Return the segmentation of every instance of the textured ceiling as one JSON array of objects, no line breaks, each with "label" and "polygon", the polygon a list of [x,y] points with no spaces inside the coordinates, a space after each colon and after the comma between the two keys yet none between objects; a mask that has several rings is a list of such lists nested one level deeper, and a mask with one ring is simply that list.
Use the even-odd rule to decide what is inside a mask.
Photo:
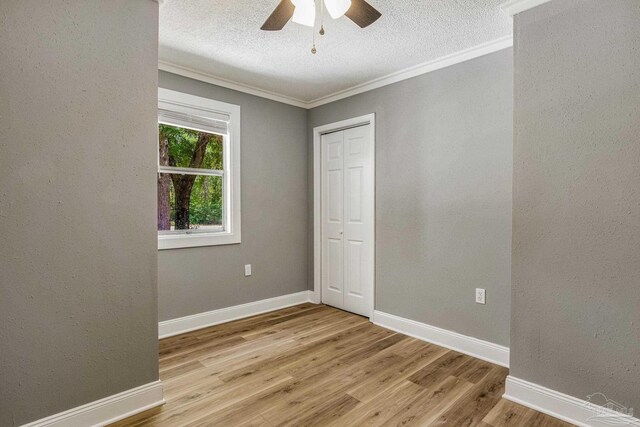
[{"label": "textured ceiling", "polygon": [[326,36],[316,36],[317,55],[310,54],[313,32],[311,28],[290,22],[280,32],[264,32],[259,28],[280,0],[163,0],[160,9],[160,60],[240,83],[308,102],[389,74],[512,34],[512,19],[500,10],[500,6],[505,0],[367,0],[384,15],[368,28],[362,30],[346,17],[334,21],[325,14],[324,24]]}]

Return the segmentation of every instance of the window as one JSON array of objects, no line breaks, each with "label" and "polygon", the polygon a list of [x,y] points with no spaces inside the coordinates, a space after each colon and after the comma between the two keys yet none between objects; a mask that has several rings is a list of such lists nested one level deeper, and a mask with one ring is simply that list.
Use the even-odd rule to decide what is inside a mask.
[{"label": "window", "polygon": [[212,100],[165,89],[159,89],[158,130],[158,151],[157,203],[158,249],[168,249],[241,243],[240,210],[240,107]]}]

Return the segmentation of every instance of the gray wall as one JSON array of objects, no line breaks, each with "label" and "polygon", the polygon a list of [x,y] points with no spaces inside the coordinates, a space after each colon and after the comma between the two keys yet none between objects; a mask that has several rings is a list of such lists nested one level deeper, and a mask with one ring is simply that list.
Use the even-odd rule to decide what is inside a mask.
[{"label": "gray wall", "polygon": [[0,426],[18,425],[154,381],[157,377],[157,319],[155,201],[155,168],[158,4],[150,0],[87,0],[79,1],[1,0],[0,11],[0,207]]},{"label": "gray wall", "polygon": [[518,15],[515,22],[515,112],[513,254],[513,285],[511,332],[511,375],[584,399],[591,393],[600,392],[626,406],[640,408],[640,24],[640,2],[636,0],[565,0],[552,2]]},{"label": "gray wall", "polygon": [[[306,144],[307,114],[306,110],[160,71],[160,87],[176,90],[241,106],[241,130],[242,244],[158,251],[159,320],[166,320],[306,290],[307,286],[308,206],[307,195],[307,161],[308,149]],[[252,264],[253,276],[244,277],[244,264]]]},{"label": "gray wall", "polygon": [[[509,49],[313,109],[309,117],[309,128],[373,112],[376,118],[376,309],[503,345],[509,345],[512,149],[512,53]],[[487,288],[487,306],[474,304],[475,287]],[[311,247],[308,252],[312,271],[313,260]]]}]

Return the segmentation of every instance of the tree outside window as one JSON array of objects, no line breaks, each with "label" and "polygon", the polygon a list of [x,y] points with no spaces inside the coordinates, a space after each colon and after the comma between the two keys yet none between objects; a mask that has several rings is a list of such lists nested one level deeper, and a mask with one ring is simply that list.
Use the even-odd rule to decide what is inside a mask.
[{"label": "tree outside window", "polygon": [[223,162],[224,136],[165,124],[159,124],[159,164],[157,201],[158,205],[158,231],[168,233],[184,230],[201,231],[224,231],[224,182]]}]

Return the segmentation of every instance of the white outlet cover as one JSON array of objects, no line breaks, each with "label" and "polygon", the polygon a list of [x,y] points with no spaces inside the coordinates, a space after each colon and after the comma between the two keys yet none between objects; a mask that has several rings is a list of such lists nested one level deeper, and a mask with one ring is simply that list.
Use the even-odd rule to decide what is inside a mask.
[{"label": "white outlet cover", "polygon": [[481,304],[486,304],[486,289],[476,288],[476,303]]},{"label": "white outlet cover", "polygon": [[247,264],[246,266],[245,264],[245,276],[250,276],[252,275],[252,271],[251,264]]}]

